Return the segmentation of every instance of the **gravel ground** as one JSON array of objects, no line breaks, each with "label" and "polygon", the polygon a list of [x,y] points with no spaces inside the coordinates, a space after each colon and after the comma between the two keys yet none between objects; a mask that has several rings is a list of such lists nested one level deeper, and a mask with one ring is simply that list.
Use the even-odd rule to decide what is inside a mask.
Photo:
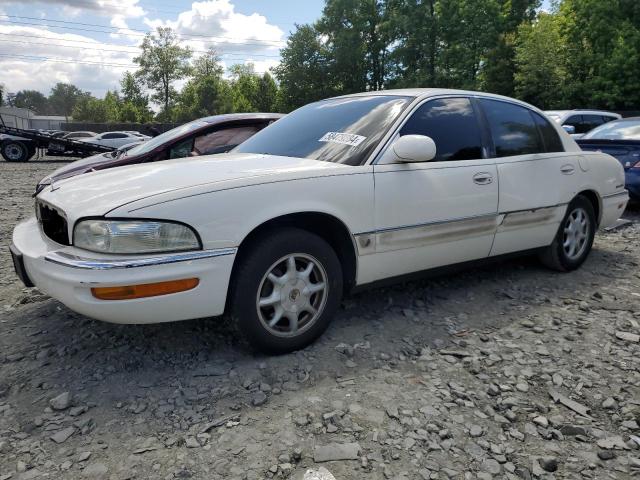
[{"label": "gravel ground", "polygon": [[[640,475],[640,235],[640,222],[598,236],[591,257],[579,271],[569,274],[550,273],[529,257],[442,277],[372,290],[345,299],[339,316],[319,342],[301,352],[274,358],[252,354],[223,320],[213,319],[147,326],[112,325],[84,318],[36,291],[22,288],[13,274],[6,249],[14,223],[32,213],[31,192],[36,181],[58,165],[45,161],[25,164],[0,163],[0,247],[0,451],[0,480],[41,478],[244,479],[282,478],[307,479],[431,479],[550,478],[625,479]],[[638,210],[626,213],[633,221],[640,218]]]}]

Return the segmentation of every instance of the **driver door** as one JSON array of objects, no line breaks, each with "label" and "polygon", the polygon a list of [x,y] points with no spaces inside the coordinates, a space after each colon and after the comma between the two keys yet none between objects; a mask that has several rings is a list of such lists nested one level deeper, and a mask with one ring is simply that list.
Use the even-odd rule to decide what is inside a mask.
[{"label": "driver door", "polygon": [[374,166],[375,186],[375,261],[362,263],[371,266],[370,270],[362,273],[368,282],[380,278],[394,276],[446,265],[488,257],[497,228],[498,198],[498,177],[494,160],[488,157],[488,135],[481,125],[473,100],[465,97],[450,97],[429,100],[417,108],[401,128],[398,135],[418,134],[430,136],[436,144],[436,156],[432,161],[415,163],[385,163],[386,154],[382,156],[382,161]]}]

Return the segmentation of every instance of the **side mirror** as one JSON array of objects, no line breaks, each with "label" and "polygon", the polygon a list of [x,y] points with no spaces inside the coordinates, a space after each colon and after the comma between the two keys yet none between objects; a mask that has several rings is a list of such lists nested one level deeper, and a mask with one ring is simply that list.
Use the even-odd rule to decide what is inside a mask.
[{"label": "side mirror", "polygon": [[406,135],[397,139],[391,147],[398,161],[407,163],[414,162],[426,162],[434,159],[437,151],[435,143],[432,138],[422,135]]},{"label": "side mirror", "polygon": [[576,129],[575,126],[566,124],[561,127],[569,134],[572,135],[576,133]]}]

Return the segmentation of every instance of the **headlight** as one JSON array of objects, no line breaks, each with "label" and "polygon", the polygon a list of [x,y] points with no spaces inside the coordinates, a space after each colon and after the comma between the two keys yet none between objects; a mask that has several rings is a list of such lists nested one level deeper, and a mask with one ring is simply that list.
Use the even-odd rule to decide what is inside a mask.
[{"label": "headlight", "polygon": [[135,220],[103,220],[98,219],[81,221],[75,226],[73,243],[76,247],[92,251],[117,254],[138,254],[162,252],[196,250],[201,248],[198,237],[190,227],[177,223],[157,221]]}]

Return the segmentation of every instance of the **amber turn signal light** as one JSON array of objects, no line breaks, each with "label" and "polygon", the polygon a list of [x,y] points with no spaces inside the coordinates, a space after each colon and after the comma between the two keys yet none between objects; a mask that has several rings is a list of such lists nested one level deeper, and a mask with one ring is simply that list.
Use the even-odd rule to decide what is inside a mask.
[{"label": "amber turn signal light", "polygon": [[105,287],[91,288],[92,295],[96,298],[103,300],[124,300],[149,297],[157,296],[186,291],[195,288],[199,283],[199,279],[195,278],[185,279],[154,283],[125,286]]}]

